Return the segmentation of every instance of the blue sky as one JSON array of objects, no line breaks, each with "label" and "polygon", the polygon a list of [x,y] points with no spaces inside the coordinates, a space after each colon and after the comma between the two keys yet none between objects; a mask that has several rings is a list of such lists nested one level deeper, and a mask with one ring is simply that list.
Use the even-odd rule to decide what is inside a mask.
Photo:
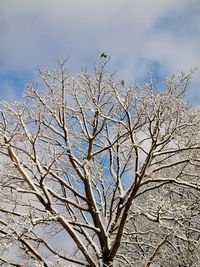
[{"label": "blue sky", "polygon": [[[102,50],[111,56],[110,69],[117,72],[118,76],[129,81],[135,81],[145,79],[147,72],[152,71],[157,81],[172,73],[180,71],[188,71],[192,68],[200,66],[200,0],[194,0],[97,0],[0,0],[0,90],[2,99],[9,99],[20,98],[26,81],[34,81],[36,77],[36,67],[51,67],[55,65],[57,58],[69,58],[69,66],[72,71],[77,71],[84,67],[91,68],[94,63],[98,63]],[[196,105],[200,105],[200,71],[198,70],[195,75],[189,93],[189,98]]]}]

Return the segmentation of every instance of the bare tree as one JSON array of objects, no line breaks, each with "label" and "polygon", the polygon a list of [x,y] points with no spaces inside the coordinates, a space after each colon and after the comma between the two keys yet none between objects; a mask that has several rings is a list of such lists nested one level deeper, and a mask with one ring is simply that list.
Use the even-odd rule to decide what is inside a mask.
[{"label": "bare tree", "polygon": [[164,90],[158,90],[151,79],[146,83],[125,87],[125,80],[117,82],[106,70],[107,59],[103,58],[92,75],[85,70],[75,77],[68,72],[63,61],[59,63],[59,70],[38,70],[43,84],[42,88],[28,84],[22,101],[10,103],[1,102],[0,141],[2,158],[0,183],[2,200],[0,206],[0,248],[2,256],[0,266],[89,266],[93,267],[114,266],[137,266],[141,267],[156,266],[196,266],[194,261],[200,263],[198,256],[200,231],[199,216],[199,196],[200,185],[199,181],[200,161],[199,155],[200,147],[200,119],[198,110],[190,108],[184,99],[186,89],[190,81],[191,75],[172,76],[166,79]]}]

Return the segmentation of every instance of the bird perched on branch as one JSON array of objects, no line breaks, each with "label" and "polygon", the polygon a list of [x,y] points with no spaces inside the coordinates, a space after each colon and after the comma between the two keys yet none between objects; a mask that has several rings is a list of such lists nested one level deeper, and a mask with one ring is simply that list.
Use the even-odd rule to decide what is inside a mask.
[{"label": "bird perched on branch", "polygon": [[101,59],[105,58],[106,60],[107,56],[104,52],[103,52],[100,57],[101,57]]},{"label": "bird perched on branch", "polygon": [[120,82],[123,87],[125,86],[125,80],[121,80]]}]

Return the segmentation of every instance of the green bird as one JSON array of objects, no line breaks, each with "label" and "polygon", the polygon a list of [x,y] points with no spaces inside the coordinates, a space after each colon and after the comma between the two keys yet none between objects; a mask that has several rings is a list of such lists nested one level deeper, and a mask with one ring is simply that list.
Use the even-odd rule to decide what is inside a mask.
[{"label": "green bird", "polygon": [[121,80],[120,82],[123,87],[124,87],[125,83],[125,80]]}]

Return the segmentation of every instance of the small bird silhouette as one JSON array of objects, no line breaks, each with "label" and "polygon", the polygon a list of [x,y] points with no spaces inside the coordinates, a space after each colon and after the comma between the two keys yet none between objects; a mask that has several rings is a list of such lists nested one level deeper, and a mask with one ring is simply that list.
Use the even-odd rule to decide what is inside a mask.
[{"label": "small bird silhouette", "polygon": [[107,55],[103,52],[101,55],[101,60],[103,58],[107,58]]}]

